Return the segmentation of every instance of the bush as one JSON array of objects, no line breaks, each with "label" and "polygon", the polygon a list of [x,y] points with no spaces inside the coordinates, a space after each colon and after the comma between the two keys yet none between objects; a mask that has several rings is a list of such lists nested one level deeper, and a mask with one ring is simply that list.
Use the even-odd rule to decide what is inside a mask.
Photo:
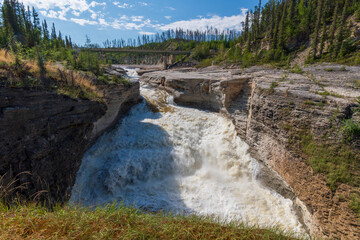
[{"label": "bush", "polygon": [[196,47],[193,52],[191,56],[193,58],[198,61],[200,61],[209,57],[210,55],[210,50],[208,46],[203,44],[197,46]]},{"label": "bush", "polygon": [[278,82],[272,82],[270,86],[269,93],[274,93],[275,92],[275,88],[279,85]]},{"label": "bush", "polygon": [[304,73],[303,69],[298,65],[296,63],[290,71],[291,73],[302,74]]},{"label": "bush", "polygon": [[360,3],[357,3],[357,10],[355,12],[355,20],[359,22],[360,22]]},{"label": "bush", "polygon": [[360,137],[360,124],[355,122],[351,119],[348,119],[344,121],[342,127],[341,126],[341,131],[344,136],[345,141],[351,142],[350,141],[352,140]]},{"label": "bush", "polygon": [[360,196],[356,194],[352,194],[351,197],[351,201],[349,207],[356,213],[357,213],[359,220],[360,222]]},{"label": "bush", "polygon": [[300,134],[301,140],[301,148],[302,152],[306,154],[308,158],[308,162],[313,169],[315,173],[321,173],[325,175],[327,183],[331,190],[335,191],[339,184],[340,183],[346,183],[356,187],[360,187],[360,178],[357,174],[360,166],[357,164],[359,157],[351,148],[348,144],[339,144],[335,145],[329,144],[321,144],[316,140],[314,139],[313,135],[305,132]]},{"label": "bush", "polygon": [[77,70],[88,71],[89,71],[95,74],[96,75],[100,75],[102,72],[101,65],[102,63],[97,53],[95,53],[88,51],[80,51],[80,52],[73,62],[72,63],[73,68]]}]

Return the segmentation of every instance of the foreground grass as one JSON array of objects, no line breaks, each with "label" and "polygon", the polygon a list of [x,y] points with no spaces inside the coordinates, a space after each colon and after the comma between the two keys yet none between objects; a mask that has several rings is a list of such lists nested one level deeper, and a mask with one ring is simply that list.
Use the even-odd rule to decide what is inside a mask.
[{"label": "foreground grass", "polygon": [[269,239],[297,239],[289,234],[285,234],[278,230],[274,229],[261,229],[232,224],[219,224],[209,219],[193,216],[186,217],[182,216],[173,216],[168,214],[158,213],[153,214],[145,213],[136,209],[113,205],[93,210],[68,206],[56,208],[52,211],[32,205],[20,205],[13,207],[7,207],[4,205],[0,205],[0,239],[114,239],[252,239],[256,240]]}]

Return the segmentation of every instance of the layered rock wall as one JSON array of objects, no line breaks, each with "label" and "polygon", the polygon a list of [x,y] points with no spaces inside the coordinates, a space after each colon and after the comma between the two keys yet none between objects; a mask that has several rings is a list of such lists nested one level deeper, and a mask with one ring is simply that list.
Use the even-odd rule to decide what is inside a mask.
[{"label": "layered rock wall", "polygon": [[240,136],[250,145],[253,156],[269,167],[259,178],[266,185],[276,190],[284,196],[293,200],[295,208],[304,224],[313,236],[338,239],[360,239],[360,226],[356,215],[349,207],[349,202],[342,200],[342,196],[348,195],[352,188],[345,184],[341,184],[335,192],[331,190],[322,175],[315,174],[300,152],[293,150],[299,148],[294,138],[303,132],[313,136],[316,142],[325,136],[336,141],[337,134],[333,134],[333,128],[342,119],[351,117],[348,109],[357,104],[355,100],[360,94],[355,85],[356,79],[360,79],[360,69],[356,67],[349,67],[345,69],[339,66],[319,66],[308,68],[299,73],[294,73],[257,67],[243,71],[232,69],[227,69],[210,68],[201,70],[171,71],[171,70],[144,74],[141,79],[141,83],[164,89],[174,96],[174,101],[178,104],[222,112],[232,119]]},{"label": "layered rock wall", "polygon": [[[130,107],[138,102],[140,98],[138,81],[130,85],[114,84],[102,84],[98,86],[98,90],[103,92],[105,104],[86,100],[74,100],[68,97],[49,92],[17,88],[0,88],[0,168],[1,184],[6,186],[16,179],[16,181],[7,188],[8,193],[15,193],[28,198],[47,202],[51,204],[56,203],[63,203],[69,199],[83,155],[88,148],[103,132],[117,124],[118,120],[128,111]],[[12,191],[17,187],[17,191]]]}]

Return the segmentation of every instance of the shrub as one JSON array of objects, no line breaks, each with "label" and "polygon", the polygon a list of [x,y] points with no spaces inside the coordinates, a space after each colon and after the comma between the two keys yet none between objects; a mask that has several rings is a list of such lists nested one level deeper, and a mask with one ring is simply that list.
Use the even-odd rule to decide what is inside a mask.
[{"label": "shrub", "polygon": [[80,52],[73,62],[72,63],[74,69],[85,71],[89,71],[95,74],[96,75],[100,75],[102,71],[101,66],[102,63],[97,53],[95,53],[88,51],[80,51]]},{"label": "shrub", "polygon": [[351,201],[349,205],[350,208],[356,213],[357,213],[359,220],[360,222],[360,199],[359,195],[355,194],[352,194],[351,197]]},{"label": "shrub", "polygon": [[315,173],[321,173],[325,175],[327,183],[331,190],[335,191],[339,183],[347,183],[353,186],[358,187],[360,186],[360,177],[355,173],[359,170],[359,166],[357,164],[359,156],[354,153],[352,149],[346,144],[339,144],[335,145],[329,144],[322,144],[315,140],[312,134],[305,132],[300,133],[301,141],[301,148],[302,152],[306,154],[308,158],[308,162],[313,169]]},{"label": "shrub", "polygon": [[40,76],[41,82],[42,80],[45,84],[44,80],[45,80],[46,71],[45,62],[43,54],[39,51],[37,55],[37,65],[39,69]]},{"label": "shrub", "polygon": [[290,68],[290,71],[291,73],[302,74],[305,72],[303,70],[299,65],[295,64],[291,70]]},{"label": "shrub", "polygon": [[360,136],[360,124],[355,122],[352,119],[348,119],[344,121],[342,127],[341,126],[341,131],[344,136],[345,141],[349,141],[348,142],[356,138],[359,138]]},{"label": "shrub", "polygon": [[210,50],[208,46],[206,45],[201,44],[201,45],[196,46],[194,50],[191,55],[191,57],[198,61],[200,61],[209,57],[210,55]]},{"label": "shrub", "polygon": [[278,82],[272,82],[270,86],[269,93],[274,93],[275,92],[275,88],[279,85]]}]

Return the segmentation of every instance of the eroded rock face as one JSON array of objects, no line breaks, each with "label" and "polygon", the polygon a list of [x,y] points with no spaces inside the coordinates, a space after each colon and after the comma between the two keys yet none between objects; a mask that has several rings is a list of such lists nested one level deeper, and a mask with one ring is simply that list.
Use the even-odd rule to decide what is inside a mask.
[{"label": "eroded rock face", "polygon": [[17,192],[21,195],[29,198],[47,202],[51,204],[56,203],[63,203],[69,199],[81,161],[85,152],[95,140],[99,136],[105,131],[115,125],[131,106],[137,103],[140,99],[139,90],[139,82],[128,85],[100,85],[98,90],[103,92],[105,104],[86,100],[73,100],[68,97],[49,92],[15,88],[0,87],[0,176],[6,175],[2,180],[2,184],[17,179],[19,180],[9,188],[14,188],[25,184],[25,189]]},{"label": "eroded rock face", "polygon": [[[360,225],[356,215],[349,207],[349,202],[341,200],[341,196],[349,195],[351,187],[345,184],[340,185],[335,192],[330,190],[323,176],[315,173],[299,152],[293,150],[299,146],[293,146],[292,141],[293,137],[304,131],[313,135],[316,142],[325,136],[336,143],[338,137],[331,128],[345,118],[352,118],[356,120],[357,115],[349,110],[356,104],[355,98],[360,97],[360,92],[355,85],[360,78],[360,67],[326,66],[317,66],[307,68],[300,74],[285,72],[281,70],[267,69],[260,67],[256,67],[245,70],[209,68],[202,70],[171,70],[144,74],[141,79],[141,83],[164,89],[173,95],[176,103],[181,105],[197,107],[222,112],[232,119],[240,136],[250,145],[253,156],[268,166],[270,170],[259,176],[264,184],[275,189],[284,196],[292,199],[299,214],[313,236],[338,239],[360,239]],[[275,176],[271,174],[271,170],[276,171]],[[280,182],[276,175],[282,176]]]},{"label": "eroded rock face", "polygon": [[107,107],[106,113],[99,119],[94,123],[94,128],[92,132],[92,139],[95,139],[100,136],[106,131],[115,126],[119,121],[130,109],[133,106],[141,100],[140,91],[140,85],[138,81],[134,81],[129,85],[112,85],[114,86],[103,85],[98,87],[103,93],[105,103]]},{"label": "eroded rock face", "polygon": [[225,71],[220,71],[215,69],[202,72],[198,71],[197,72],[191,71],[174,71],[170,70],[166,71],[147,73],[141,77],[141,83],[164,89],[171,93],[174,97],[175,103],[185,106],[189,106],[216,111],[220,111],[230,105],[233,99],[239,95],[243,88],[243,85],[251,78],[248,76],[237,76]]}]

